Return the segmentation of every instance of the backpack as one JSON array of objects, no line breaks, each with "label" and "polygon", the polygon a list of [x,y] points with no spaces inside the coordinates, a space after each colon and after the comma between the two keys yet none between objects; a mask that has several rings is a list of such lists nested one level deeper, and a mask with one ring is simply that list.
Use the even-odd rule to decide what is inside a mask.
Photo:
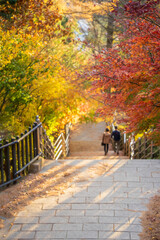
[{"label": "backpack", "polygon": [[112,134],[114,141],[120,141],[121,136],[120,138],[120,132],[116,130],[112,133]]}]

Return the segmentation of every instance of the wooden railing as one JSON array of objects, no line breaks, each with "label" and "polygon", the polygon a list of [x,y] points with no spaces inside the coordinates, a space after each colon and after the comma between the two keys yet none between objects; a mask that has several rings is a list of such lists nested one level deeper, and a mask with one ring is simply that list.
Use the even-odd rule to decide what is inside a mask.
[{"label": "wooden railing", "polygon": [[124,155],[129,157],[130,159],[131,157],[131,137],[127,138],[126,138],[123,144],[123,147]]},{"label": "wooden railing", "polygon": [[147,139],[147,137],[145,136],[141,137],[143,138],[138,138],[138,140],[134,142],[134,159],[160,159],[160,147],[154,144],[154,143],[151,139]]},{"label": "wooden railing", "polygon": [[[121,133],[120,148],[120,150],[123,150],[124,155],[129,157],[131,159],[160,159],[160,147],[154,144],[154,143],[151,139],[147,138],[147,134],[135,141],[134,134],[132,134],[127,137],[125,132],[123,133]],[[112,132],[114,130],[114,126],[112,123],[111,128]]]},{"label": "wooden railing", "polygon": [[33,123],[33,128],[30,127],[28,132],[27,129],[24,134],[22,133],[20,137],[18,135],[16,138],[12,138],[10,143],[8,140],[0,144],[0,187],[2,187],[16,181],[17,180],[21,177],[27,174],[29,170],[29,165],[31,164],[39,158],[43,154],[42,147],[42,124],[37,122]]},{"label": "wooden railing", "polygon": [[46,131],[43,127],[42,125],[42,147],[43,157],[46,159],[54,159],[54,146],[49,138],[46,133]]},{"label": "wooden railing", "polygon": [[68,125],[67,124],[65,134],[63,133],[61,133],[54,144],[54,152],[55,160],[57,161],[61,156],[62,154],[65,157],[69,155],[69,144],[70,130],[70,126]]},{"label": "wooden railing", "polygon": [[154,144],[154,142],[150,139],[149,138],[147,139],[146,135],[144,136],[140,138],[139,137],[137,141],[134,140],[134,137],[129,137],[124,144],[124,155],[129,156],[129,158],[134,159],[160,159],[160,147]]},{"label": "wooden railing", "polygon": [[[52,144],[50,140],[42,126],[42,122],[41,124],[37,115],[36,121],[30,129],[29,127],[29,131],[26,130],[24,134],[23,132],[20,137],[12,138],[10,142],[8,141],[3,141],[3,143],[0,143],[0,188],[10,184],[16,181],[23,176],[28,174],[30,165],[37,160],[40,156],[46,159],[53,159],[58,160],[63,152],[63,156],[68,155],[69,151],[69,133],[65,140],[64,135],[61,134],[63,143],[61,151],[58,154],[56,144]],[[60,142],[59,146],[62,144]]]}]

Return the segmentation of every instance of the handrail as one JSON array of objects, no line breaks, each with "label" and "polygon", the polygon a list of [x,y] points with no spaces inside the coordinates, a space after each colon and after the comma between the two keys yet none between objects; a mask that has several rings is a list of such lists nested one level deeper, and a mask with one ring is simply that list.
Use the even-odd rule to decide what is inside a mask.
[{"label": "handrail", "polygon": [[67,143],[69,139],[69,135],[68,135],[65,140],[65,143]]},{"label": "handrail", "polygon": [[43,127],[42,125],[42,131],[43,147],[43,154],[44,158],[49,159],[53,159],[54,157],[54,146],[50,140],[46,133],[46,131]]},{"label": "handrail", "polygon": [[22,177],[23,176],[19,176],[7,182],[1,184],[0,187],[0,188],[5,187],[5,186],[10,184],[16,181]]},{"label": "handrail", "polygon": [[[147,139],[146,135],[141,138],[138,138],[137,141],[134,141],[134,158],[145,159],[143,158],[148,158],[150,156],[151,160],[153,158],[159,157],[159,155],[156,156],[156,154],[160,153],[160,147],[154,144],[154,143],[151,139]],[[156,147],[159,149],[154,149]]]},{"label": "handrail", "polygon": [[70,135],[68,131],[66,138],[65,137],[63,133],[60,133],[60,134],[55,142],[53,146],[54,146],[54,156],[56,161],[60,158],[63,153],[64,156],[68,155],[69,151],[69,135]]},{"label": "handrail", "polygon": [[16,181],[20,178],[29,173],[29,166],[34,162],[41,156],[47,159],[58,160],[63,153],[63,157],[64,156],[68,155],[69,151],[69,128],[67,129],[66,134],[66,139],[63,133],[60,134],[54,144],[52,144],[43,127],[41,121],[40,123],[39,119],[37,115],[36,120],[37,121],[33,124],[33,128],[30,127],[28,133],[26,129],[25,133],[21,133],[21,137],[17,136],[16,138],[12,138],[10,143],[4,141],[4,145],[0,144],[0,188],[8,185]]},{"label": "handrail", "polygon": [[[44,145],[42,141],[42,122],[41,124],[38,117],[37,117],[32,129],[30,127],[28,133],[26,129],[25,133],[21,133],[21,137],[13,138],[12,137],[11,142],[3,145],[0,142],[0,188],[10,184],[16,181],[21,177],[29,173],[29,166],[34,162],[41,156],[43,156],[43,145]],[[22,174],[19,176],[17,175]]]},{"label": "handrail", "polygon": [[61,143],[62,141],[62,140],[61,138],[54,150],[55,152]]},{"label": "handrail", "polygon": [[35,161],[41,156],[42,156],[42,152],[39,154],[34,158],[27,164],[13,175],[18,175],[20,173],[25,170],[26,166],[27,167]]},{"label": "handrail", "polygon": [[55,146],[59,140],[63,133],[61,133],[57,139],[53,146]]},{"label": "handrail", "polygon": [[61,150],[55,160],[57,161],[61,155],[63,151]]},{"label": "handrail", "polygon": [[60,145],[56,153],[55,152],[55,157],[56,157],[58,153],[59,155],[59,151],[62,149],[62,145]]},{"label": "handrail", "polygon": [[9,143],[1,146],[0,149],[0,150],[6,147],[8,147],[15,144],[16,143],[18,143],[29,135],[31,135],[29,134],[33,132],[38,128],[40,128],[38,127],[42,125],[42,123],[39,124],[28,132],[21,137],[19,139]]},{"label": "handrail", "polygon": [[54,152],[55,160],[57,161],[62,154],[63,152],[62,148],[63,150],[63,145],[64,141],[63,137],[63,133],[61,133],[58,137],[55,143],[54,144]]}]

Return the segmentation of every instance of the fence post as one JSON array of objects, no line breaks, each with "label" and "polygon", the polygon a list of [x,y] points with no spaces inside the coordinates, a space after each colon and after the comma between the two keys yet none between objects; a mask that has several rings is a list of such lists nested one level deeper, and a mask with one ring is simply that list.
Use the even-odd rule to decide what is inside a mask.
[{"label": "fence post", "polygon": [[[29,137],[29,150],[30,158],[30,162],[32,159],[32,134],[30,132]],[[31,127],[29,127],[29,131],[31,131]]]},{"label": "fence post", "polygon": [[126,132],[124,130],[123,140],[124,138],[124,145],[126,142]]},{"label": "fence post", "polygon": [[138,141],[138,158],[141,159],[141,138],[139,136]]},{"label": "fence post", "polygon": [[50,140],[51,146],[52,158],[53,160],[54,158],[54,150],[52,146],[52,142]]},{"label": "fence post", "polygon": [[51,159],[52,158],[51,155],[51,149],[50,145],[51,147],[50,139],[49,141],[48,136],[46,136],[47,138],[47,153],[48,157],[46,158]]},{"label": "fence post", "polygon": [[50,159],[54,158],[54,153],[52,149],[52,143],[49,139],[50,151]]},{"label": "fence post", "polygon": [[40,150],[42,153],[42,157],[44,157],[43,154],[43,143],[42,130],[42,124],[39,128],[39,132],[40,144]]},{"label": "fence post", "polygon": [[124,143],[124,156],[126,156],[126,143]]},{"label": "fence post", "polygon": [[134,158],[134,142],[135,144],[134,134],[132,133],[130,144],[130,157],[132,161]]},{"label": "fence post", "polygon": [[[28,164],[28,137],[26,135],[25,140],[25,146],[26,160],[26,164]],[[27,134],[27,130],[25,130],[25,134]],[[28,172],[28,167],[26,168],[27,170]]]},{"label": "fence post", "polygon": [[153,157],[153,141],[151,141],[151,160]]},{"label": "fence post", "polygon": [[[36,130],[36,149],[37,147],[36,151],[37,155],[40,154],[40,135],[39,126]],[[38,114],[36,117],[36,124],[37,126],[40,122]]]},{"label": "fence post", "polygon": [[[10,164],[9,151],[9,147],[5,147],[5,166],[6,180],[9,181],[11,180],[10,168]],[[4,143],[4,144],[8,144],[9,142],[7,139]]]},{"label": "fence post", "polygon": [[127,139],[124,144],[124,154],[126,157],[127,153]]},{"label": "fence post", "polygon": [[129,136],[128,145],[128,153],[129,159],[131,156],[131,145],[130,147],[131,140]]},{"label": "fence post", "polygon": [[[33,147],[34,157],[36,157],[36,134],[34,130],[33,132]],[[37,125],[34,123],[33,126],[33,128]]]},{"label": "fence post", "polygon": [[[1,178],[1,183],[4,183],[4,178],[3,165],[3,149],[0,149],[0,164]],[[0,148],[2,146],[1,142],[0,144]]]},{"label": "fence post", "polygon": [[[16,178],[16,147],[14,143],[12,146],[12,159],[13,173],[13,179]],[[15,140],[15,138],[12,138],[11,141],[14,142]]]},{"label": "fence post", "polygon": [[[22,162],[22,166],[23,168],[25,164],[24,161],[24,140],[22,138],[21,143],[21,150]],[[23,137],[23,133],[21,133],[21,137]],[[24,175],[24,170],[23,173]]]},{"label": "fence post", "polygon": [[147,146],[147,139],[145,135],[144,140],[144,158],[146,158],[147,154],[147,150],[146,152]]},{"label": "fence post", "polygon": [[128,156],[128,139],[126,139],[126,156]]},{"label": "fence post", "polygon": [[126,132],[124,130],[123,139],[123,147],[124,155],[126,155]]},{"label": "fence post", "polygon": [[[20,145],[18,141],[17,144],[17,154],[18,166],[18,170],[22,169],[21,168],[20,161]],[[19,138],[19,136],[17,136],[16,139],[17,141]]]},{"label": "fence post", "polygon": [[134,143],[134,154],[133,159],[136,159],[135,155],[136,157],[136,140]]},{"label": "fence post", "polygon": [[46,147],[47,149],[46,138],[46,130],[44,130],[44,157],[46,160],[48,156],[47,155],[47,150]]}]

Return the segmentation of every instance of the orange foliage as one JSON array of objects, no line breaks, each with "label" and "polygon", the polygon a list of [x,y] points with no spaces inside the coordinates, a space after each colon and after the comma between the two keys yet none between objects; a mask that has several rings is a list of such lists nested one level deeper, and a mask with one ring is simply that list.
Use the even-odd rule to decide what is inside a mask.
[{"label": "orange foliage", "polygon": [[[119,25],[121,20],[125,31],[118,36],[120,43],[111,50],[103,50],[100,54],[96,56],[96,65],[90,70],[90,74],[92,74],[93,82],[93,86],[92,91],[96,92],[98,89],[98,93],[94,95],[105,104],[98,110],[101,115],[113,115],[115,111],[123,113],[123,117],[122,121],[127,123],[129,127],[129,131],[146,131],[149,129],[155,129],[152,133],[157,141],[160,142],[159,136],[160,128],[160,93],[159,70],[159,65],[160,59],[158,53],[160,49],[160,35],[158,23],[158,12],[156,4],[156,1],[150,1],[151,4],[138,5],[138,1],[130,2],[124,6],[123,13],[117,6],[115,12],[119,17],[118,22]],[[134,13],[139,10],[139,17]]]}]

